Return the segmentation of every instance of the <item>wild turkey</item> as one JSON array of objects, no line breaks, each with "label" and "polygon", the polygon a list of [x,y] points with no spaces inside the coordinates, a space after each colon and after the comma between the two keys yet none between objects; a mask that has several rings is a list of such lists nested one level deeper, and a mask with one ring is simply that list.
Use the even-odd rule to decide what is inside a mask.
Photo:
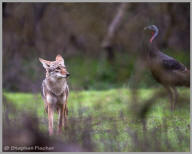
[{"label": "wild turkey", "polygon": [[146,27],[145,26],[144,30],[152,32],[152,34],[150,34],[150,38],[143,44],[145,45],[144,52],[147,63],[147,65],[156,81],[163,85],[167,90],[170,96],[171,110],[174,110],[174,107],[177,100],[177,93],[176,86],[185,86],[190,87],[190,71],[181,63],[177,61],[173,58],[163,53],[158,49],[157,48],[155,43],[154,40],[157,36],[159,32],[159,30],[156,25],[151,25]]}]

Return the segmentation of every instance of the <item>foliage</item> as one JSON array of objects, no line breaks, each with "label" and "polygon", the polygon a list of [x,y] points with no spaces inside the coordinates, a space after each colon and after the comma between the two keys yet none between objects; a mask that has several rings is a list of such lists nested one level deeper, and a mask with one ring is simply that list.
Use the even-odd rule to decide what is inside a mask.
[{"label": "foliage", "polygon": [[[65,63],[67,68],[71,75],[68,81],[70,86],[70,89],[75,90],[94,89],[98,90],[114,88],[120,88],[125,84],[131,86],[135,71],[134,66],[136,60],[136,56],[124,53],[125,52],[116,51],[114,60],[111,64],[106,58],[105,55],[101,55],[101,57],[95,57],[97,58],[92,57],[82,56],[76,56],[69,58],[65,58]],[[37,57],[33,57],[33,61],[26,59],[21,60],[22,67],[20,69],[20,76],[14,76],[14,81],[12,75],[10,80],[4,82],[4,89],[8,91],[13,91],[38,92],[40,91],[41,83],[45,75],[45,71],[40,62],[39,62]],[[189,68],[190,64],[189,54],[187,54],[184,52],[176,51],[169,49],[164,50],[165,53],[175,58],[184,64]],[[157,87],[158,83],[154,79],[149,71],[145,71],[143,74],[143,77],[139,85],[142,88],[153,87]]]},{"label": "foliage", "polygon": [[[83,91],[71,91],[68,104],[69,110],[69,116],[68,129],[63,132],[62,140],[66,143],[75,143],[88,151],[120,151],[124,152],[129,151],[190,151],[190,130],[189,90],[185,88],[180,88],[179,90],[180,96],[174,112],[171,112],[169,108],[169,101],[164,92],[162,97],[157,97],[152,100],[152,105],[146,115],[141,114],[144,107],[147,103],[159,90],[155,89],[139,89],[137,92],[137,103],[132,101],[132,90],[125,88],[119,89],[101,90],[99,91],[95,90]],[[8,101],[15,105],[17,112],[9,114],[9,119],[14,119],[18,113],[24,110],[28,113],[32,111],[35,112],[39,119],[40,123],[39,127],[42,133],[48,134],[47,114],[45,114],[42,100],[40,94],[18,93],[3,92]],[[57,116],[55,114],[55,127],[57,123],[56,120]]]},{"label": "foliage", "polygon": [[[106,89],[120,87],[125,83],[128,83],[132,77],[136,56],[141,54],[140,48],[143,41],[143,28],[148,25],[154,24],[159,27],[160,33],[157,41],[159,49],[163,51],[169,50],[168,54],[174,56],[189,67],[190,41],[190,3],[127,3],[126,12],[119,27],[115,33],[114,37],[111,41],[115,57],[111,62],[108,61],[109,53],[105,50],[101,48],[102,43],[107,34],[108,28],[116,13],[121,3],[3,3],[3,88],[9,91],[39,92],[41,83],[44,76],[44,71],[38,59],[40,57],[49,60],[53,60],[58,53],[64,57],[70,73],[72,74],[71,79],[71,85],[72,89]],[[149,73],[146,73],[140,87],[156,86],[154,80],[150,77]]]}]

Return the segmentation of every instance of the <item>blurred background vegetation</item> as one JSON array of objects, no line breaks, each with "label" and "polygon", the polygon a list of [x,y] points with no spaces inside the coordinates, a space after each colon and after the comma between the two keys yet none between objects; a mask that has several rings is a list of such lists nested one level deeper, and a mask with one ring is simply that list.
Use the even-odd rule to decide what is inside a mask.
[{"label": "blurred background vegetation", "polygon": [[[112,56],[102,48],[102,42],[107,35],[108,27],[116,14],[121,3],[3,3],[3,86],[5,90],[12,91],[35,92],[39,92],[41,83],[45,75],[44,70],[41,64],[38,60],[38,56],[48,60],[54,60],[56,54],[60,53],[65,58],[65,62],[71,75],[70,80],[70,85],[72,90],[93,89],[106,89],[114,87],[121,87],[124,83],[129,84],[134,72],[133,67],[135,62],[135,58],[139,51],[140,42],[142,42],[143,27],[152,24],[158,25],[160,32],[158,41],[160,50],[174,57],[185,64],[189,69],[190,63],[189,49],[190,45],[189,37],[190,7],[189,3],[127,3],[126,10],[121,22],[112,42],[114,50]],[[155,83],[147,71],[140,86],[143,87],[156,86],[156,81]]]},{"label": "blurred background vegetation", "polygon": [[[3,88],[4,92],[3,109],[3,145],[32,146],[36,145],[47,146],[55,146],[54,151],[121,151],[125,152],[130,151],[190,151],[190,93],[188,88],[178,88],[179,96],[178,102],[174,112],[170,111],[168,94],[152,77],[148,70],[142,72],[143,74],[138,73],[137,65],[138,57],[142,52],[141,44],[143,40],[143,27],[153,24],[157,25],[160,31],[157,42],[160,50],[175,58],[190,68],[190,3],[124,3],[124,12],[118,27],[110,41],[110,46],[113,50],[106,50],[103,43],[107,36],[112,22],[123,4],[123,3],[3,3]],[[38,59],[40,57],[47,60],[54,60],[57,54],[61,54],[64,57],[67,68],[71,75],[68,81],[70,89],[69,102],[69,122],[68,129],[63,131],[61,136],[48,137],[48,126],[47,115],[44,111],[43,105],[43,101],[40,95],[42,81],[45,77],[45,71]],[[55,114],[55,121],[54,125],[56,128],[57,123]],[[139,81],[137,76],[139,74]]]}]

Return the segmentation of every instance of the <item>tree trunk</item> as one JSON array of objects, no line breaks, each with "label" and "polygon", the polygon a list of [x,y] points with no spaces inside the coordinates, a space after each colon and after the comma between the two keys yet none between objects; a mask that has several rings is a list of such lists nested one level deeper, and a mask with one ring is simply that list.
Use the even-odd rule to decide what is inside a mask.
[{"label": "tree trunk", "polygon": [[128,4],[126,3],[121,3],[114,18],[108,28],[108,31],[105,38],[104,39],[102,43],[102,48],[104,48],[105,49],[107,53],[107,57],[109,61],[113,61],[114,57],[114,52],[113,41],[115,34],[116,34],[119,27],[121,23],[126,10]]}]

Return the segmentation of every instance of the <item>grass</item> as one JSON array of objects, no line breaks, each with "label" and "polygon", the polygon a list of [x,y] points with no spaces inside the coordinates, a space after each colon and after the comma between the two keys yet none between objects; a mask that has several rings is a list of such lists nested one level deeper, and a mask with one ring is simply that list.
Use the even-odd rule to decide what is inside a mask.
[{"label": "grass", "polygon": [[[90,135],[91,141],[94,146],[93,151],[120,151],[124,152],[129,151],[190,151],[190,121],[189,98],[189,90],[185,88],[179,88],[178,91],[180,95],[177,106],[174,112],[171,112],[169,108],[169,101],[166,94],[162,97],[158,97],[154,99],[151,107],[150,105],[150,110],[142,117],[138,118],[143,107],[146,103],[154,94],[160,91],[156,89],[138,89],[137,102],[133,102],[132,92],[130,89],[122,88],[116,89],[80,91],[71,91],[70,94],[68,103],[69,113],[69,122],[76,119],[76,125],[84,129],[90,127]],[[3,92],[8,101],[13,103],[18,110],[35,111],[40,120],[41,124],[40,127],[42,131],[47,131],[47,114],[45,114],[43,102],[40,94],[17,93]],[[81,143],[81,137],[78,138],[80,145]],[[90,124],[85,122],[91,119]],[[66,139],[64,135],[64,140],[68,140]],[[55,114],[55,120],[57,117]],[[146,116],[146,119],[143,117]],[[56,119],[55,124],[56,126]]]}]

